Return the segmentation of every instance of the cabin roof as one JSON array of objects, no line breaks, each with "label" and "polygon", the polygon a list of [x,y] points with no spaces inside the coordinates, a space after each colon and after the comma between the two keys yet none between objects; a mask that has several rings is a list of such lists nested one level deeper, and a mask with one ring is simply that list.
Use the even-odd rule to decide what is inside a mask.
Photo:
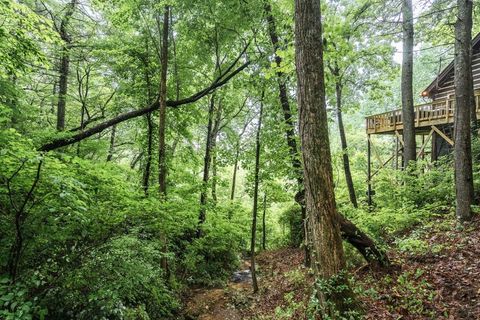
[{"label": "cabin roof", "polygon": [[[452,62],[437,76],[427,88],[423,90],[421,95],[427,97],[431,97],[432,95],[432,91],[435,91],[444,80],[453,72],[454,72],[454,62],[452,59]],[[473,38],[472,43],[472,48],[475,49],[479,49],[480,47],[480,33]]]}]

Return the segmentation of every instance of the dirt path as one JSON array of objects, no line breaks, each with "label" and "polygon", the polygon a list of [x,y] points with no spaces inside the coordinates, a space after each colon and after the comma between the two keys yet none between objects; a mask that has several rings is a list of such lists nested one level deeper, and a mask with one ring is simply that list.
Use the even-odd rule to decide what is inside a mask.
[{"label": "dirt path", "polygon": [[250,302],[247,300],[251,298],[252,288],[250,271],[249,269],[250,265],[248,261],[244,261],[241,266],[240,270],[234,274],[232,281],[229,282],[225,288],[205,288],[193,290],[186,304],[184,312],[187,319],[210,320],[223,320],[228,319],[235,320],[239,320],[243,319],[242,315],[239,309]]},{"label": "dirt path", "polygon": [[[302,270],[299,276],[303,281],[306,274],[306,270],[300,266],[303,258],[301,250],[297,249],[286,248],[274,251],[263,252],[259,254],[257,261],[258,275],[260,286],[260,292],[253,296],[252,289],[251,279],[239,283],[229,282],[225,288],[203,289],[195,289],[188,299],[184,309],[184,314],[187,319],[210,320],[233,320],[250,319],[258,315],[262,314],[266,315],[275,313],[275,309],[282,306],[285,302],[284,295],[288,292],[300,288],[287,279],[293,269],[299,268]],[[249,268],[248,262],[242,265],[241,270],[245,270]],[[306,288],[297,291],[301,294]]]}]

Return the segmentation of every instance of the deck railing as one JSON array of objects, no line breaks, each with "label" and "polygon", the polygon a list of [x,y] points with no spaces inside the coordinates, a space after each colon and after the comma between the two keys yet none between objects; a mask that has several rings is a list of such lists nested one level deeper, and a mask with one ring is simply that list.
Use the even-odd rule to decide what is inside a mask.
[{"label": "deck railing", "polygon": [[[415,127],[419,128],[442,124],[453,123],[455,108],[455,98],[433,101],[429,103],[418,105],[414,107],[415,117]],[[402,113],[401,109],[370,116],[366,118],[366,130],[368,134],[383,133],[393,132],[403,129]],[[478,115],[480,111],[479,105],[480,103],[480,93],[477,92],[475,96],[476,110]]]}]

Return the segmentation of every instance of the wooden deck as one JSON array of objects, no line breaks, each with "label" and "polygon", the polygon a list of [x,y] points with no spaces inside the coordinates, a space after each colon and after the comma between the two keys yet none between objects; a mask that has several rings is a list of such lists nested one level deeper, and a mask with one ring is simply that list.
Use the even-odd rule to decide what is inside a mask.
[{"label": "wooden deck", "polygon": [[[433,102],[415,106],[415,127],[418,129],[425,129],[427,132],[432,126],[436,126],[453,123],[455,111],[455,98],[434,101]],[[367,134],[394,134],[403,130],[402,113],[401,108],[393,111],[383,113],[370,116],[366,118],[366,128]],[[476,92],[475,97],[477,115],[480,119],[480,110],[479,106],[480,102],[480,92]]]}]

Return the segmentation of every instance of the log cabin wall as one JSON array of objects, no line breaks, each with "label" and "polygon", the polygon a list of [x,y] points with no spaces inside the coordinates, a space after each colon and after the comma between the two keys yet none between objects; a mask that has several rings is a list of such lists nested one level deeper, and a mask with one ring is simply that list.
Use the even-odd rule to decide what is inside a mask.
[{"label": "log cabin wall", "polygon": [[[444,79],[439,79],[440,82],[437,88],[433,89],[430,93],[430,97],[434,100],[442,100],[446,99],[450,96],[454,95],[455,88],[454,85],[454,70],[452,67]],[[472,69],[474,85],[474,90],[480,89],[480,52],[478,49],[474,51],[472,58]]]}]

